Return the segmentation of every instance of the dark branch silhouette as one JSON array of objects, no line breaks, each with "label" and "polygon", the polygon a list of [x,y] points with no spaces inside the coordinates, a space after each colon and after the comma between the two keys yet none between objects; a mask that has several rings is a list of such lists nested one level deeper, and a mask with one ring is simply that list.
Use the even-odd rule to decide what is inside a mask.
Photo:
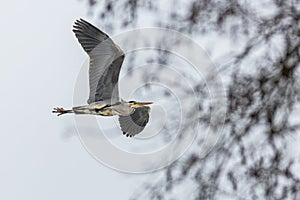
[{"label": "dark branch silhouette", "polygon": [[[182,194],[190,199],[222,199],[226,197],[230,199],[300,199],[300,175],[298,170],[300,162],[299,150],[295,149],[292,153],[288,151],[289,144],[294,141],[300,130],[298,117],[294,111],[299,104],[300,96],[299,78],[300,52],[300,2],[296,0],[271,0],[266,4],[260,2],[254,3],[235,0],[221,1],[215,0],[169,1],[169,8],[160,8],[160,1],[140,0],[126,0],[124,1],[107,1],[101,2],[89,1],[92,9],[97,5],[101,8],[99,13],[95,13],[107,28],[134,27],[144,19],[144,10],[148,13],[148,21],[157,26],[175,29],[191,36],[215,34],[231,41],[230,45],[237,45],[236,50],[231,54],[232,62],[219,68],[222,74],[230,78],[226,88],[228,104],[224,131],[217,145],[206,157],[202,158],[194,151],[165,169],[165,175],[164,179],[146,184],[142,193],[133,196],[133,199],[180,199],[180,195],[176,196],[177,189],[181,187],[193,188],[193,192],[188,194]],[[199,102],[200,123],[209,126],[210,112],[205,101],[209,100],[209,95],[202,94],[203,101]],[[204,83],[200,81],[194,87],[200,96]],[[163,56],[158,55],[153,62],[166,63]]]}]

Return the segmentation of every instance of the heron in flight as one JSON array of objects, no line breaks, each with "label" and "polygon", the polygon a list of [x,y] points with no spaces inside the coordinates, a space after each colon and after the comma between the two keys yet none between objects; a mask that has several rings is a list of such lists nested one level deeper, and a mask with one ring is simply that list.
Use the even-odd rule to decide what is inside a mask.
[{"label": "heron in flight", "polygon": [[82,47],[89,56],[90,60],[89,67],[89,87],[90,91],[89,98],[86,105],[74,107],[72,109],[68,110],[58,107],[53,109],[52,113],[58,113],[58,116],[68,113],[83,114],[88,114],[106,116],[111,116],[118,115],[121,129],[124,135],[131,137],[141,132],[145,127],[149,120],[150,107],[148,105],[153,103],[149,102],[125,101],[119,97],[118,82],[119,74],[125,55],[121,48],[115,44],[109,36],[85,20],[81,19],[76,21],[73,27],[73,31]]}]

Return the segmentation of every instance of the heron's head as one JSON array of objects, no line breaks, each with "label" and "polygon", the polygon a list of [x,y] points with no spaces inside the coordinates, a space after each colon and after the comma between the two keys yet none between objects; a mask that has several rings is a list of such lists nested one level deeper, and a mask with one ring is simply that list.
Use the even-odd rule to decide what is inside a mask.
[{"label": "heron's head", "polygon": [[136,108],[149,105],[153,103],[154,102],[142,102],[130,101],[128,102],[132,108]]}]

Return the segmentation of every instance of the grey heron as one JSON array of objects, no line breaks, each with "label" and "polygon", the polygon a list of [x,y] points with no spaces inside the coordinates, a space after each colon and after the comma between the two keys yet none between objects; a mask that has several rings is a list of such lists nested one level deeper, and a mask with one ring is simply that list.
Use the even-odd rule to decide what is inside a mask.
[{"label": "grey heron", "polygon": [[120,70],[125,57],[125,54],[119,46],[117,46],[109,36],[88,22],[82,19],[74,21],[73,31],[79,42],[85,51],[89,56],[90,60],[89,67],[89,97],[86,105],[73,107],[72,109],[68,110],[58,107],[53,109],[52,113],[58,113],[58,116],[68,113],[81,114],[88,114],[106,116],[111,116],[118,115],[121,129],[124,135],[131,137],[141,132],[145,127],[149,120],[150,107],[148,105],[153,103],[149,102],[125,101],[119,97],[118,82]]}]

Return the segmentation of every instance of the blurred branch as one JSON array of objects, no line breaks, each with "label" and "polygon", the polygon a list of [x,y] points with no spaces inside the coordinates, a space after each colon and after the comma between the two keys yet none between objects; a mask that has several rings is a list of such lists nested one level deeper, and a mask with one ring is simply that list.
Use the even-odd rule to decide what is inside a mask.
[{"label": "blurred branch", "polygon": [[[183,185],[190,186],[187,181],[193,182],[195,189],[195,193],[188,197],[196,199],[222,199],[226,197],[238,199],[299,199],[300,194],[300,177],[293,169],[299,165],[299,150],[294,151],[292,157],[286,150],[291,141],[291,136],[299,133],[300,124],[292,122],[292,114],[300,99],[299,75],[300,55],[300,2],[295,0],[273,0],[253,3],[239,0],[220,1],[216,0],[188,1],[169,1],[170,9],[161,10],[161,1],[140,0],[110,1],[101,2],[99,14],[102,23],[110,25],[116,21],[112,28],[133,27],[140,23],[147,27],[151,23],[162,27],[171,28],[190,35],[206,35],[214,33],[231,41],[232,45],[239,43],[241,47],[232,56],[233,62],[225,67],[233,69],[227,86],[228,112],[223,135],[216,148],[204,159],[200,159],[196,151],[188,155],[165,170],[165,179],[147,185],[144,189],[149,195],[143,199],[165,199],[176,198],[174,194],[177,188]],[[200,123],[209,126],[210,112],[203,112],[199,119]],[[198,107],[207,111],[207,104],[200,101]],[[95,1],[89,1],[91,7],[96,6]],[[210,96],[202,95],[203,102]],[[158,62],[167,61],[158,56]],[[198,86],[203,89],[202,84],[199,80]],[[146,21],[144,14],[147,13]]]}]

